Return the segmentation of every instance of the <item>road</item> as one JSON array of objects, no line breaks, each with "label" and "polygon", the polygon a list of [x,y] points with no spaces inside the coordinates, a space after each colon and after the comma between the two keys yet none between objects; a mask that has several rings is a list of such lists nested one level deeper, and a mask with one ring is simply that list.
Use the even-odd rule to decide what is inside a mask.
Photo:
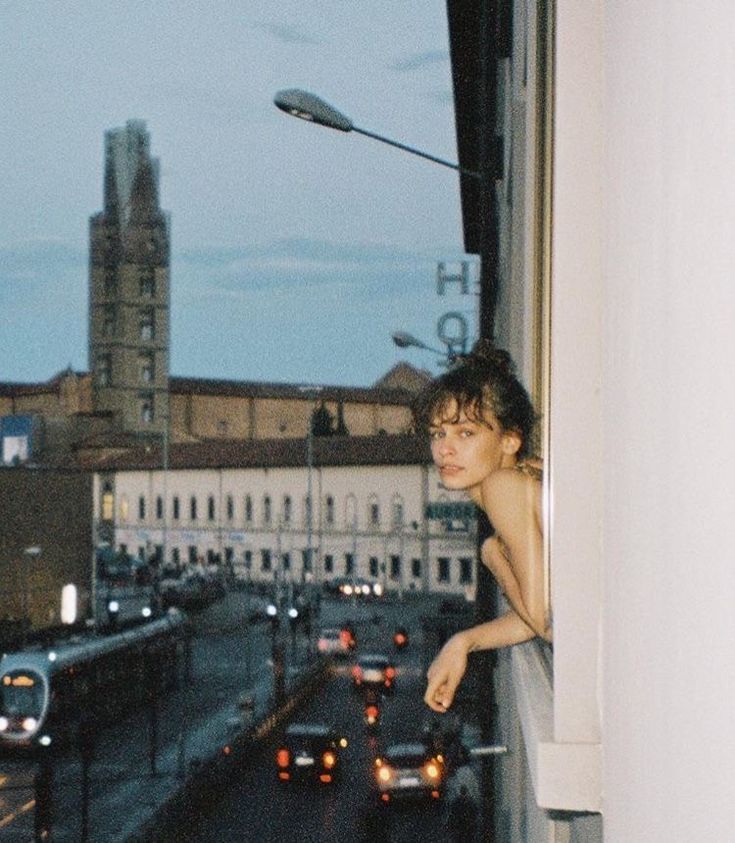
[{"label": "road", "polygon": [[[294,714],[291,721],[331,723],[350,740],[344,753],[342,777],[334,786],[305,783],[282,783],[276,779],[275,754],[278,735],[273,735],[221,797],[198,822],[179,832],[184,843],[197,841],[283,843],[308,841],[314,843],[359,840],[419,841],[423,839],[446,840],[442,805],[423,802],[388,807],[378,805],[371,784],[375,757],[389,742],[417,740],[433,716],[422,702],[425,660],[416,609],[398,605],[381,607],[382,621],[376,624],[371,621],[372,607],[335,603],[326,608],[323,620],[326,625],[348,618],[354,622],[358,632],[358,652],[386,652],[395,656],[398,669],[395,692],[384,699],[380,730],[373,736],[364,728],[362,695],[353,691],[350,670],[353,659],[337,663],[332,677],[315,697]],[[399,618],[413,628],[410,646],[398,655],[393,652],[391,633]],[[381,838],[368,828],[371,813],[377,817],[385,837]]]},{"label": "road", "polygon": [[[103,843],[127,840],[180,783],[182,774],[191,778],[198,758],[210,757],[230,741],[238,714],[237,698],[246,691],[255,691],[258,716],[268,711],[273,691],[270,626],[266,623],[243,625],[243,596],[235,593],[195,618],[191,680],[161,702],[155,718],[156,732],[155,753],[151,739],[152,711],[139,710],[98,734],[89,771],[88,840]],[[359,840],[363,810],[369,799],[370,770],[379,742],[416,736],[430,714],[421,701],[425,666],[430,654],[422,652],[419,616],[428,610],[420,601],[366,603],[350,600],[323,600],[321,626],[330,626],[349,618],[357,628],[360,651],[391,649],[390,633],[399,620],[409,626],[413,632],[410,648],[398,656],[398,691],[385,703],[381,733],[376,741],[364,734],[358,697],[352,694],[347,662],[297,717],[312,720],[330,720],[345,731],[350,743],[346,756],[346,775],[336,789],[312,792],[276,786],[273,738],[223,796],[214,813],[170,839],[213,841]],[[33,838],[34,793],[32,785],[34,762],[0,758],[0,839],[5,843],[26,843]],[[82,768],[78,750],[71,746],[55,762],[53,794],[53,840],[57,843],[79,843],[83,838]],[[415,840],[418,828],[442,840],[439,812],[422,809],[397,812],[392,824],[390,840]],[[284,642],[287,659],[293,662],[287,676],[306,663],[305,638],[297,634],[294,648],[287,633]]]}]

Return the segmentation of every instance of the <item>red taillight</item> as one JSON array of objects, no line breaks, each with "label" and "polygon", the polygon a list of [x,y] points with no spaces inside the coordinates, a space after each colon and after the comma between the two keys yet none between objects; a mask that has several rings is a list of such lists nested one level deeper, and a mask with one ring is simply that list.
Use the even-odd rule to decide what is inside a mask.
[{"label": "red taillight", "polygon": [[392,666],[390,666],[386,668],[385,673],[386,677],[391,680],[395,677],[396,673],[396,669]]},{"label": "red taillight", "polygon": [[379,710],[377,706],[373,705],[368,705],[365,710],[365,714],[368,719],[377,720],[379,714]]},{"label": "red taillight", "polygon": [[332,776],[329,774],[320,774],[319,776],[319,780],[324,783],[330,783],[332,780]]},{"label": "red taillight", "polygon": [[401,645],[405,643],[406,641],[406,637],[403,633],[398,633],[394,636],[394,640],[396,644]]},{"label": "red taillight", "polygon": [[280,748],[277,752],[276,757],[276,762],[278,767],[288,767],[290,762],[290,753],[288,749],[284,748]]},{"label": "red taillight", "polygon": [[355,665],[352,670],[352,674],[353,678],[357,681],[361,681],[362,677],[362,671],[359,665]]}]

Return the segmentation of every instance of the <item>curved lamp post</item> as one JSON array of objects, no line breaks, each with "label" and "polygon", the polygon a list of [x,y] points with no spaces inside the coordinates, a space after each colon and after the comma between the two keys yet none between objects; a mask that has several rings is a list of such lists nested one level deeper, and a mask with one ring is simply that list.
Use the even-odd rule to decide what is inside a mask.
[{"label": "curved lamp post", "polygon": [[404,348],[413,347],[433,352],[440,355],[446,359],[441,364],[450,368],[455,363],[458,353],[452,343],[447,343],[447,348],[443,350],[428,345],[408,332],[399,331],[392,334],[392,339],[395,345],[400,348]]},{"label": "curved lamp post", "polygon": [[452,169],[462,174],[478,179],[482,178],[481,174],[464,168],[459,165],[354,125],[351,119],[314,94],[300,89],[284,89],[275,94],[274,103],[279,109],[295,117],[346,133],[353,131]]}]

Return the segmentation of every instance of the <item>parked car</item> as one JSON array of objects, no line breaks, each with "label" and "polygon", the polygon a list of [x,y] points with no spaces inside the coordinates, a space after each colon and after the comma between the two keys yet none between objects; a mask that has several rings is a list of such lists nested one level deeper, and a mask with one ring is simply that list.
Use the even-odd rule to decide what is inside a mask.
[{"label": "parked car", "polygon": [[399,799],[427,799],[435,802],[441,798],[446,776],[443,762],[440,756],[433,755],[431,750],[425,743],[397,743],[388,746],[384,753],[375,759],[374,776],[378,800],[381,804],[387,804]]},{"label": "parked car", "polygon": [[347,745],[347,739],[340,735],[331,727],[323,723],[292,723],[288,727],[276,752],[277,779],[282,782],[295,781],[307,781],[319,784],[333,784],[339,776],[341,764],[340,758],[341,752]]}]

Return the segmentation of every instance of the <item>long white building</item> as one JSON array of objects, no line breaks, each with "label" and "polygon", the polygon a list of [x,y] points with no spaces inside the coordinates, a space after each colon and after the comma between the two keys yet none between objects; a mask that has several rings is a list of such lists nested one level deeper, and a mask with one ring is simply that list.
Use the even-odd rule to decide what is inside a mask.
[{"label": "long white building", "polygon": [[314,437],[310,456],[308,440],[259,440],[175,445],[165,459],[161,451],[144,449],[115,457],[94,478],[97,537],[142,558],[156,554],[166,562],[181,565],[219,561],[253,582],[302,581],[326,582],[342,577],[380,582],[387,591],[432,591],[474,598],[476,574],[476,524],[472,505],[442,489],[425,444],[413,436],[382,436],[372,437]]}]

